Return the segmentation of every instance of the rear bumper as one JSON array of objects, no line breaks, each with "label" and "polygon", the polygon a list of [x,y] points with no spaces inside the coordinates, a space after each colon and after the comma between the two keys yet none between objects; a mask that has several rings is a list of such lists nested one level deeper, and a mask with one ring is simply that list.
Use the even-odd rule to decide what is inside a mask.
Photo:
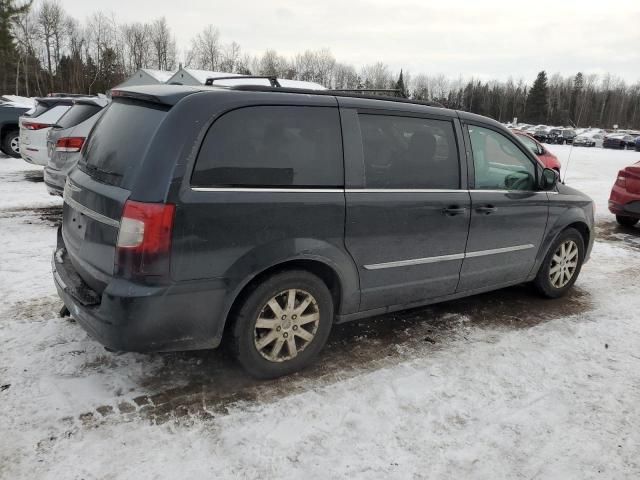
[{"label": "rear bumper", "polygon": [[608,203],[608,207],[610,212],[616,215],[626,216],[636,218],[640,218],[640,194],[628,192],[625,188],[620,186],[617,183],[613,185]]},{"label": "rear bumper", "polygon": [[46,185],[48,192],[53,195],[63,196],[64,186],[66,176],[58,170],[53,169],[48,166],[46,166],[44,170],[44,182]]},{"label": "rear bumper", "polygon": [[95,293],[75,272],[59,236],[58,246],[52,258],[53,275],[58,294],[73,317],[93,338],[109,349],[116,351],[136,351],[141,352],[186,350],[216,348],[219,344],[223,333],[227,292],[222,282],[198,282],[185,285],[155,286],[140,285],[120,279],[115,279],[109,283],[102,294]]},{"label": "rear bumper", "polygon": [[41,166],[45,166],[48,161],[48,156],[47,152],[46,147],[43,148],[35,147],[31,145],[21,146],[21,156],[26,162]]}]

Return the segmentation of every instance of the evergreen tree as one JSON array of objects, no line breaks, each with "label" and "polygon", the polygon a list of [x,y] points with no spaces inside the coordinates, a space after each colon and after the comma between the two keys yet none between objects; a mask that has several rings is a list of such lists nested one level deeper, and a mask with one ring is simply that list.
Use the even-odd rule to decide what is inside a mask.
[{"label": "evergreen tree", "polygon": [[408,98],[408,92],[405,86],[402,68],[398,79],[396,83],[394,89],[398,90],[398,94],[399,96],[404,98]]},{"label": "evergreen tree", "polygon": [[528,122],[536,124],[545,123],[547,118],[548,108],[548,89],[546,72],[543,69],[538,75],[531,89],[527,98],[525,110],[525,115]]},{"label": "evergreen tree", "polygon": [[580,112],[578,107],[579,103],[580,96],[584,87],[584,78],[582,73],[578,72],[574,78],[573,87],[571,92],[570,105],[569,109],[571,120],[576,123],[580,122]]},{"label": "evergreen tree", "polygon": [[15,80],[16,51],[15,44],[11,29],[11,24],[16,16],[26,12],[30,8],[31,2],[18,6],[14,0],[0,0],[0,91],[4,92],[8,91],[11,85],[11,80]]}]

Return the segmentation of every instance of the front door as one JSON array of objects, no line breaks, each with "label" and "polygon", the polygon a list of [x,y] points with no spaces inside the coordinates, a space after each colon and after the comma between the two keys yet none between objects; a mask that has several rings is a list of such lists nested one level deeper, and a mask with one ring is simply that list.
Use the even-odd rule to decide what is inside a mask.
[{"label": "front door", "polygon": [[471,181],[471,220],[468,241],[458,291],[471,291],[525,280],[530,273],[545,232],[548,214],[548,192],[537,191],[537,176],[540,168],[535,161],[525,154],[524,147],[499,131],[469,124],[468,131],[473,159]]},{"label": "front door", "polygon": [[454,293],[459,280],[469,225],[470,199],[468,191],[461,188],[461,163],[455,131],[461,128],[453,117],[429,117],[399,112],[377,112],[342,109],[347,174],[346,203],[346,246],[358,266],[361,290],[361,311],[387,306],[410,303]]}]

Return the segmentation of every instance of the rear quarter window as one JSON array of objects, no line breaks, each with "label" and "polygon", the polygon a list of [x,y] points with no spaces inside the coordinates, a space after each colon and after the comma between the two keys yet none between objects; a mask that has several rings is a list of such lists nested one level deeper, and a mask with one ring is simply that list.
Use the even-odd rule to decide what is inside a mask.
[{"label": "rear quarter window", "polygon": [[342,144],[338,109],[328,107],[279,106],[257,106],[242,108],[228,112],[214,122],[203,141],[191,179],[192,185],[202,187],[305,187],[309,188],[330,187],[339,187],[343,185]]}]

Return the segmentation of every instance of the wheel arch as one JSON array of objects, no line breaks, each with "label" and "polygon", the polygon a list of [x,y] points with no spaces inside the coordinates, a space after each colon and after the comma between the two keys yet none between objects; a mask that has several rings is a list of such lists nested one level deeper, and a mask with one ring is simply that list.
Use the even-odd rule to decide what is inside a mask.
[{"label": "wheel arch", "polygon": [[221,334],[226,335],[230,327],[232,317],[255,286],[274,274],[286,271],[297,270],[303,270],[313,274],[322,280],[330,291],[334,304],[336,314],[341,313],[345,309],[352,310],[354,300],[349,292],[348,280],[341,276],[336,268],[324,259],[316,257],[301,257],[284,260],[264,268],[260,271],[246,279],[236,288],[228,307],[224,313],[224,324]]},{"label": "wheel arch", "polygon": [[593,238],[593,225],[589,222],[585,213],[581,208],[570,208],[550,222],[544,238],[537,255],[535,263],[530,272],[528,280],[534,279],[548,251],[551,246],[562,232],[569,228],[573,228],[579,232],[584,242],[585,252],[585,262],[590,252],[590,248]]}]

